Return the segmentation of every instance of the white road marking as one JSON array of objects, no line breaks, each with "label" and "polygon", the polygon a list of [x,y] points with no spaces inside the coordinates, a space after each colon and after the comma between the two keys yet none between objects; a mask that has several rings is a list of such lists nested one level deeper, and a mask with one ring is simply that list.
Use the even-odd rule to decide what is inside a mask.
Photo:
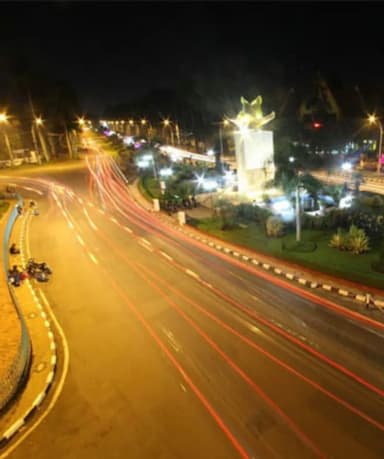
[{"label": "white road marking", "polygon": [[194,272],[188,269],[186,269],[186,273],[191,276],[195,278],[199,279],[199,276]]},{"label": "white road marking", "polygon": [[84,207],[83,211],[92,229],[94,229],[96,231],[98,230],[97,226],[94,223],[90,217],[86,209]]},{"label": "white road marking", "polygon": [[98,264],[98,260],[96,258],[92,253],[88,253],[88,254],[92,261],[96,264]]},{"label": "white road marking", "polygon": [[79,242],[83,247],[85,244],[83,240],[79,234],[76,235]]},{"label": "white road marking", "polygon": [[211,289],[212,287],[213,286],[209,283],[205,281],[201,281],[202,284]]},{"label": "white road marking", "polygon": [[35,192],[36,193],[40,195],[44,195],[42,194],[44,193],[39,190],[33,188],[27,187],[21,187],[29,191]]},{"label": "white road marking", "polygon": [[160,251],[160,254],[164,257],[170,261],[173,261],[173,258],[169,256],[169,255],[164,252]]},{"label": "white road marking", "polygon": [[54,407],[63,389],[69,366],[69,349],[64,332],[56,318],[42,290],[39,288],[39,292],[46,306],[52,320],[61,337],[63,349],[63,371],[60,378],[57,382],[50,402],[46,410],[41,412],[40,417],[36,419],[35,423],[31,425],[26,425],[25,429],[10,445],[4,453],[0,454],[0,459],[4,459],[10,455],[43,421],[47,417]]},{"label": "white road marking", "polygon": [[147,240],[145,238],[141,238],[141,240],[143,243],[147,245],[151,245],[151,243]]},{"label": "white road marking", "polygon": [[129,227],[125,226],[122,228],[129,233],[132,233],[132,231]]},{"label": "white road marking", "polygon": [[143,242],[144,241],[139,240],[139,245],[141,246],[147,250],[151,252],[155,251],[154,250],[151,246],[149,246]]}]

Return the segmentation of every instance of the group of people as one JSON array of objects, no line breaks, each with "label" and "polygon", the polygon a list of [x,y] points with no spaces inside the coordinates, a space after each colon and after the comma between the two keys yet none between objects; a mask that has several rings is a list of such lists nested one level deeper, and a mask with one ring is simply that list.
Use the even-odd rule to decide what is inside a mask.
[{"label": "group of people", "polygon": [[[35,201],[31,200],[29,203],[29,208],[33,214],[34,215],[39,215],[39,212],[37,207]],[[20,216],[23,215],[24,209],[22,205],[21,204],[17,204],[16,207],[17,211]]]},{"label": "group of people", "polygon": [[9,270],[8,271],[8,280],[10,284],[16,287],[19,287],[22,281],[28,278],[28,274],[24,271],[20,270],[19,269],[17,265],[13,265],[13,267]]},{"label": "group of people", "polygon": [[189,196],[188,198],[184,198],[180,200],[175,199],[169,200],[165,200],[161,202],[161,206],[169,213],[177,212],[179,210],[184,208],[185,209],[189,209],[196,208],[198,204],[196,200],[195,196]]}]

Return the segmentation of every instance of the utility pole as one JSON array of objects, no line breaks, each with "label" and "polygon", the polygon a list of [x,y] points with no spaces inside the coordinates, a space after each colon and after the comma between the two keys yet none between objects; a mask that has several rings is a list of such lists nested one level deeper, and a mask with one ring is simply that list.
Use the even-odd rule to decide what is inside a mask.
[{"label": "utility pole", "polygon": [[13,166],[13,154],[9,139],[8,135],[6,131],[6,127],[4,127],[4,136],[5,142],[9,155],[11,161]]},{"label": "utility pole", "polygon": [[301,229],[300,210],[301,212],[300,205],[300,185],[298,182],[296,189],[296,237],[296,242],[300,242],[301,240]]},{"label": "utility pole", "polygon": [[32,138],[34,146],[34,148],[36,152],[37,159],[39,164],[41,164],[40,152],[39,151],[36,135],[35,129],[35,125],[33,124],[32,123],[31,132]]}]

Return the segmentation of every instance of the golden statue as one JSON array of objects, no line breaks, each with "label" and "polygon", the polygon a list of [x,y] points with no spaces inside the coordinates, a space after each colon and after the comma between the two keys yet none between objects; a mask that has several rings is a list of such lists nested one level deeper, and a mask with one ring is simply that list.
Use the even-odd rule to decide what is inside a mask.
[{"label": "golden statue", "polygon": [[237,115],[236,119],[228,119],[238,127],[240,131],[251,129],[259,129],[266,124],[271,121],[275,118],[275,112],[271,112],[269,115],[263,116],[262,107],[261,109],[262,102],[262,98],[259,94],[252,102],[248,102],[244,97],[241,97],[242,110]]}]

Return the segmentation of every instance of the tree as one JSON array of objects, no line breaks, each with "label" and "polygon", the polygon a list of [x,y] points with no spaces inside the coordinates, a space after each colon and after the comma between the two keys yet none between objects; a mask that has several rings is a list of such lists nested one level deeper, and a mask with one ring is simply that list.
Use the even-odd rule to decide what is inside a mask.
[{"label": "tree", "polygon": [[318,193],[323,187],[322,183],[310,174],[308,173],[304,173],[292,163],[293,164],[287,166],[285,169],[279,168],[272,185],[282,188],[288,199],[292,200],[292,194],[295,193],[296,224],[296,241],[301,242],[301,201],[300,190],[305,189],[314,199],[316,204],[318,200]]}]

